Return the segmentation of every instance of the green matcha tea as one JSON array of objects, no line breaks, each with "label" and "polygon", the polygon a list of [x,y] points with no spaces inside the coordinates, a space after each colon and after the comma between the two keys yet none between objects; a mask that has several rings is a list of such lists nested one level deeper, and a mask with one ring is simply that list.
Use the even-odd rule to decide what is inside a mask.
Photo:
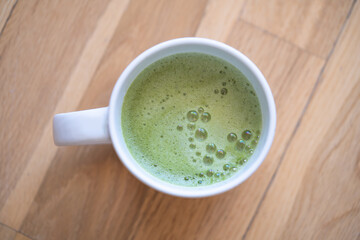
[{"label": "green matcha tea", "polygon": [[126,93],[122,109],[122,126],[124,138],[128,148],[133,157],[146,171],[160,179],[173,184],[187,186],[201,186],[220,182],[230,177],[245,165],[255,149],[259,140],[262,123],[262,116],[259,101],[252,86],[243,74],[231,64],[217,57],[199,53],[181,53],[164,58],[150,65],[137,76]]}]

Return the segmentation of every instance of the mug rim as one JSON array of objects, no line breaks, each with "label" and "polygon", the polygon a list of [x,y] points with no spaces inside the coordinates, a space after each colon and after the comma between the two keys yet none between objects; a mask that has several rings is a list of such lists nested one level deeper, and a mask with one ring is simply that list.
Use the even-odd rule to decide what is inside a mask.
[{"label": "mug rim", "polygon": [[[118,79],[113,89],[110,100],[109,109],[109,130],[113,146],[119,158],[126,167],[135,177],[148,186],[161,192],[174,196],[190,198],[206,197],[222,193],[231,189],[239,185],[252,175],[259,167],[265,158],[272,144],[274,137],[276,125],[276,110],[273,96],[269,86],[263,75],[254,63],[237,49],[231,47],[224,43],[216,41],[211,39],[195,37],[187,37],[169,40],[158,44],[146,50],[139,55],[127,66]],[[256,78],[264,92],[269,113],[268,131],[264,145],[260,151],[259,156],[253,161],[251,166],[245,172],[222,185],[215,187],[212,185],[202,186],[202,191],[194,191],[194,187],[186,187],[181,190],[176,189],[176,185],[172,188],[150,178],[134,167],[132,156],[128,156],[123,150],[118,138],[123,138],[117,131],[115,125],[115,118],[117,101],[120,90],[129,75],[144,59],[165,48],[174,47],[178,45],[186,45],[197,44],[205,45],[216,48],[233,56],[245,66]]]}]

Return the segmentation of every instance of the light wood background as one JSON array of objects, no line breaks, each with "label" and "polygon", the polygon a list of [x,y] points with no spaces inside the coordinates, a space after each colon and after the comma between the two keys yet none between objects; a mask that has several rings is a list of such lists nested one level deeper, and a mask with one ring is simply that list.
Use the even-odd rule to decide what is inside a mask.
[{"label": "light wood background", "polygon": [[[0,239],[32,240],[59,239],[360,239],[360,2],[355,0],[159,0],[95,0],[89,1],[1,0],[0,9]],[[222,195],[201,199],[181,199],[165,195],[149,188],[133,177],[120,162],[111,146],[55,147],[52,138],[52,117],[56,113],[107,106],[112,88],[124,68],[142,51],[162,41],[185,36],[206,37],[222,41],[240,50],[256,63],[265,75],[275,96],[278,120],[275,140],[268,156],[256,173],[240,186]]]}]

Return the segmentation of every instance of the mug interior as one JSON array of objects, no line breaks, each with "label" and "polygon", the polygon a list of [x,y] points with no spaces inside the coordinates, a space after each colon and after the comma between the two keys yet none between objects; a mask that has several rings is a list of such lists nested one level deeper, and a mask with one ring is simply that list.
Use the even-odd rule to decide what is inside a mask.
[{"label": "mug interior", "polygon": [[[145,51],[132,61],[120,76],[113,90],[109,107],[109,125],[110,133],[114,147],[119,157],[128,170],[144,183],[157,190],[171,195],[185,197],[202,197],[214,195],[228,190],[236,186],[248,178],[261,164],[269,150],[274,136],[276,121],[275,105],[271,91],[265,79],[259,69],[244,55],[235,49],[227,45],[213,40],[201,38],[180,38],[161,43]],[[164,181],[152,175],[141,167],[131,154],[126,145],[121,127],[121,112],[125,94],[133,81],[139,73],[152,63],[165,57],[178,53],[184,53],[187,52],[196,52],[216,56],[230,63],[240,70],[245,75],[252,85],[259,99],[262,115],[262,130],[259,142],[253,154],[246,164],[238,172],[228,179],[221,182],[206,186],[188,187],[175,185]]]}]

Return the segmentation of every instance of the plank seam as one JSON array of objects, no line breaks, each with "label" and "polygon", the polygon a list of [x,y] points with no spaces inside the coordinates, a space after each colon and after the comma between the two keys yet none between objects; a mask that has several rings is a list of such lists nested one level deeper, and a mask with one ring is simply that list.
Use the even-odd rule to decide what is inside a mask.
[{"label": "plank seam", "polygon": [[0,37],[1,37],[6,27],[9,20],[12,15],[14,9],[18,2],[18,0],[16,0],[14,5],[13,5],[7,18],[3,27],[0,32]]},{"label": "plank seam", "polygon": [[[326,60],[327,58],[322,57],[307,50],[293,43],[292,42],[280,37],[279,36],[252,23],[247,21],[240,17],[239,20],[246,24],[247,24],[252,27],[257,29],[265,34],[269,35],[277,40],[285,43],[305,53],[318,58]],[[342,27],[340,30],[341,31]],[[336,38],[335,41],[337,40]],[[331,54],[331,51],[330,52]]]},{"label": "plank seam", "polygon": [[0,221],[0,225],[2,225],[2,226],[11,230],[15,232],[23,235],[28,238],[32,240],[36,240],[35,239],[22,232],[15,229],[1,222]]}]

